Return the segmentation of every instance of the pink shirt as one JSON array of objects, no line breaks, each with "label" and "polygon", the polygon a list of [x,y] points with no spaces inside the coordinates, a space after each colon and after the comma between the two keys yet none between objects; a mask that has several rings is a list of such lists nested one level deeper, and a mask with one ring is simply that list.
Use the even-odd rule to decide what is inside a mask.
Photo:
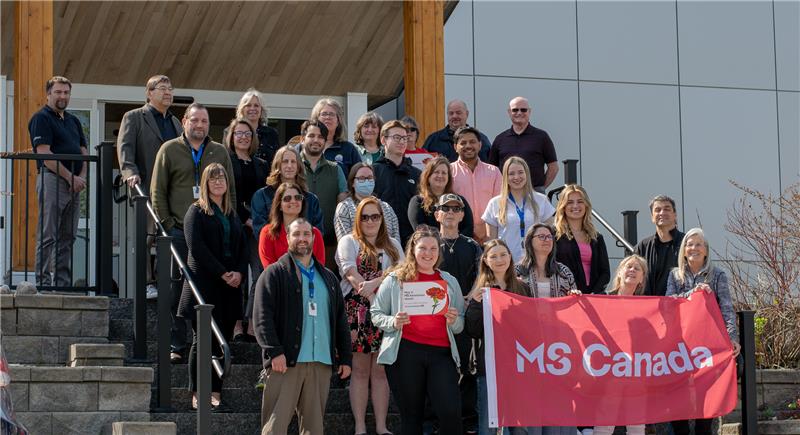
[{"label": "pink shirt", "polygon": [[479,242],[485,241],[487,236],[485,223],[481,218],[487,205],[492,198],[500,194],[502,175],[499,169],[492,165],[479,161],[473,172],[466,163],[459,159],[451,164],[451,169],[453,176],[453,191],[466,199],[472,209],[475,239]]},{"label": "pink shirt", "polygon": [[578,247],[580,252],[580,256],[586,283],[587,287],[591,285],[590,281],[590,277],[592,256],[592,252],[590,243],[585,243],[577,242]]}]

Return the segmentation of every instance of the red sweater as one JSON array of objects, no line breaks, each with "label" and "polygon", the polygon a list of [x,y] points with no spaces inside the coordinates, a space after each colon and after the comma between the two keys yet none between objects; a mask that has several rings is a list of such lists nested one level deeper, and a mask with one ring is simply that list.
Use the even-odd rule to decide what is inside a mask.
[{"label": "red sweater", "polygon": [[[285,228],[281,228],[280,233],[274,239],[270,232],[273,224],[268,224],[263,227],[259,237],[259,256],[265,270],[270,264],[274,263],[282,256],[288,252],[288,241]],[[316,260],[325,265],[325,248],[322,233],[315,227],[312,228],[314,239],[312,248],[312,252]]]},{"label": "red sweater", "polygon": [[[402,338],[417,343],[440,347],[449,347],[450,345],[447,329],[446,319],[443,314],[437,314],[433,315],[417,315],[410,317],[411,322],[403,326],[402,334]],[[414,282],[441,280],[443,279],[437,270],[432,274],[428,274],[418,273],[418,278]]]}]

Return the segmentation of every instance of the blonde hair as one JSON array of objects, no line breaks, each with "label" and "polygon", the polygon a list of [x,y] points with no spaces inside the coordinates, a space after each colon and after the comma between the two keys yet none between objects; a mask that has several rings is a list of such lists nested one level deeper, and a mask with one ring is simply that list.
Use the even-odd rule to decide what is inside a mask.
[{"label": "blonde hair", "polygon": [[422,208],[427,213],[433,213],[437,202],[439,198],[434,194],[430,187],[429,179],[437,168],[443,165],[447,168],[448,178],[443,193],[453,193],[452,189],[453,179],[449,160],[445,157],[440,156],[431,159],[426,163],[425,167],[420,176],[419,185],[419,194],[422,199]]},{"label": "blonde hair", "polygon": [[538,221],[539,213],[539,209],[534,197],[534,192],[528,165],[523,159],[517,156],[512,156],[504,163],[502,171],[502,183],[499,201],[498,221],[501,226],[506,225],[506,220],[507,204],[509,200],[510,189],[509,184],[509,169],[512,164],[520,164],[524,169],[526,176],[526,181],[524,198],[526,202],[531,204],[534,217],[534,222]]},{"label": "blonde hair", "polygon": [[566,216],[566,209],[569,195],[573,193],[577,193],[581,195],[585,205],[585,214],[582,220],[581,226],[591,240],[597,240],[598,233],[592,222],[592,206],[587,193],[584,188],[576,184],[567,184],[561,193],[559,201],[556,207],[555,217],[556,239],[565,236],[571,241],[574,237],[568,223]]},{"label": "blonde hair", "polygon": [[209,185],[210,179],[221,175],[225,178],[226,184],[226,190],[222,197],[222,203],[220,208],[224,215],[229,215],[233,210],[229,193],[230,191],[230,179],[224,167],[219,163],[212,163],[204,169],[201,177],[200,188],[200,196],[195,203],[208,215],[213,215],[213,203],[210,198]]},{"label": "blonde hair", "polygon": [[611,288],[608,292],[610,294],[617,294],[623,286],[622,284],[624,271],[628,264],[629,263],[634,261],[638,263],[643,273],[642,282],[637,287],[634,293],[636,295],[643,293],[645,282],[647,281],[648,269],[647,261],[643,257],[636,254],[632,254],[621,261],[615,272],[613,284]]},{"label": "blonde hair", "polygon": [[346,135],[346,126],[344,120],[344,112],[340,103],[334,99],[325,97],[317,101],[317,102],[314,106],[311,113],[311,120],[318,120],[321,112],[326,105],[334,108],[337,115],[337,127],[333,136],[334,141],[343,142],[347,140]]},{"label": "blonde hair", "polygon": [[709,244],[704,234],[704,231],[700,228],[693,228],[688,231],[685,234],[680,245],[678,259],[678,264],[676,269],[676,279],[682,286],[686,280],[686,272],[688,268],[688,262],[686,258],[686,247],[689,237],[698,236],[702,239],[706,249],[706,257],[703,264],[704,268],[708,268],[710,270],[713,266],[708,256],[710,251]]},{"label": "blonde hair", "polygon": [[237,106],[236,113],[237,118],[245,118],[244,111],[245,106],[249,103],[251,99],[256,98],[261,106],[261,111],[259,121],[259,125],[267,125],[268,121],[268,112],[265,106],[263,98],[260,92],[253,88],[249,88],[243,95],[240,100]]},{"label": "blonde hair", "polygon": [[[414,255],[414,251],[416,246],[422,238],[430,237],[435,238],[438,246],[443,243],[439,233],[436,229],[427,225],[419,225],[416,230],[411,236],[407,242],[405,256],[404,260],[392,269],[392,270],[400,281],[412,281],[418,278],[416,259]],[[434,266],[434,269],[438,269],[443,259],[440,253]]]}]

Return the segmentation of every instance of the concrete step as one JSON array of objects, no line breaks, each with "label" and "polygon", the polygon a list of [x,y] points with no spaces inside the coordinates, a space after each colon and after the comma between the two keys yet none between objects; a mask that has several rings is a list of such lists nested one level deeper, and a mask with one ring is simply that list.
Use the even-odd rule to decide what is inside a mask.
[{"label": "concrete step", "polygon": [[173,422],[114,422],[112,425],[112,435],[176,435],[177,431],[177,425]]},{"label": "concrete step", "polygon": [[73,344],[69,346],[68,365],[73,367],[80,366],[122,366],[125,353],[125,347],[121,344],[84,344]]},{"label": "concrete step", "polygon": [[[213,413],[211,417],[211,433],[217,434],[260,435],[260,411],[251,413]],[[151,413],[151,421],[171,421],[176,423],[178,428],[177,435],[196,435],[197,417],[196,412],[186,412],[182,413]],[[325,435],[351,435],[354,431],[353,419],[350,413],[329,414],[325,415],[324,425],[325,429]],[[390,432],[399,433],[399,415],[389,415],[387,422]],[[298,430],[295,417],[287,432],[289,434],[297,434]],[[368,413],[367,418],[367,426],[370,431],[374,430],[374,417]]]}]

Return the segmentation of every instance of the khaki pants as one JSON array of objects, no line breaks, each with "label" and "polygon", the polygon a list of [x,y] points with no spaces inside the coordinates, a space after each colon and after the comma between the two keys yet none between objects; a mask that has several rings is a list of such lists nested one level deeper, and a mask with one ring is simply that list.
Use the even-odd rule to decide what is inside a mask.
[{"label": "khaki pants", "polygon": [[294,367],[289,367],[285,373],[269,372],[266,379],[263,395],[261,417],[262,435],[279,434],[286,434],[295,410],[298,415],[299,433],[305,435],[314,435],[323,434],[323,419],[331,382],[332,366],[320,363],[313,362],[311,363],[299,363]]}]

